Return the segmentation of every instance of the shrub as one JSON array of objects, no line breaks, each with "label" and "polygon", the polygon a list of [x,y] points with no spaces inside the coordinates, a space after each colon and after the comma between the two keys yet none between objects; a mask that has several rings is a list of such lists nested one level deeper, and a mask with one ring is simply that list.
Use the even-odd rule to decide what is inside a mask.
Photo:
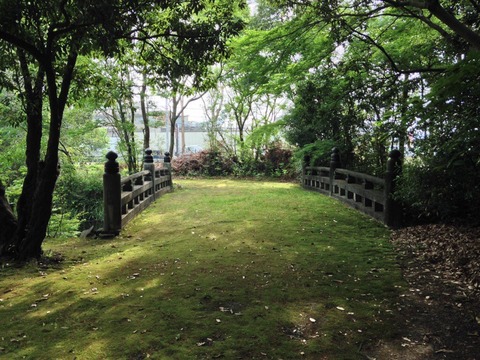
[{"label": "shrub", "polygon": [[272,147],[266,151],[264,158],[265,167],[265,171],[266,175],[277,177],[294,177],[296,173],[295,168],[292,163],[293,154],[292,150],[279,147]]},{"label": "shrub", "polygon": [[194,176],[198,175],[207,176],[222,176],[232,174],[233,170],[233,160],[225,156],[219,151],[205,150],[198,153],[185,155],[174,158],[172,162],[172,168],[174,175],[183,176]]},{"label": "shrub", "polygon": [[332,152],[332,149],[337,146],[334,141],[328,140],[320,140],[313,143],[305,145],[305,146],[295,152],[295,159],[301,163],[305,162],[307,166],[329,166]]},{"label": "shrub", "polygon": [[464,164],[452,164],[448,167],[440,166],[435,166],[431,163],[426,164],[416,160],[404,165],[403,173],[399,181],[399,186],[395,196],[403,203],[407,210],[407,220],[411,222],[430,222],[434,221],[451,222],[461,220],[479,224],[478,214],[479,208],[478,198],[480,194],[480,174],[476,171],[465,171]]},{"label": "shrub", "polygon": [[180,156],[173,159],[172,164],[174,175],[181,176],[226,176],[231,175],[239,177],[262,176],[268,176],[288,178],[294,177],[296,173],[295,168],[292,164],[292,151],[288,149],[284,149],[280,147],[272,147],[256,159],[250,150],[242,152],[239,158],[228,156],[221,152],[216,150],[204,151],[198,153]]},{"label": "shrub", "polygon": [[90,166],[80,169],[76,169],[69,165],[62,170],[62,172],[57,184],[54,206],[60,210],[56,211],[63,215],[65,220],[65,213],[71,218],[78,219],[79,228],[84,229],[92,226],[99,227],[103,220],[103,172],[101,167]]}]

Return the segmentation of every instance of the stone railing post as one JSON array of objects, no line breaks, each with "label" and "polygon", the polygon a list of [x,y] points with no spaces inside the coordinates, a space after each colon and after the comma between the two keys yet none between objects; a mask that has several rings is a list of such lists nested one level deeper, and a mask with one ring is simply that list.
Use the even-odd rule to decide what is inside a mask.
[{"label": "stone railing post", "polygon": [[114,236],[118,235],[121,229],[122,218],[121,203],[121,177],[119,171],[119,165],[116,160],[118,156],[115,152],[111,151],[106,154],[107,161],[104,166],[105,172],[103,176],[103,190],[104,212],[104,224],[103,231],[100,233],[104,236]]},{"label": "stone railing post", "polygon": [[335,177],[335,171],[336,169],[341,167],[340,154],[338,149],[333,147],[332,151],[330,165],[329,178],[330,186],[329,184],[330,190],[330,195],[332,195],[334,190],[333,185]]},{"label": "stone railing post", "polygon": [[169,152],[165,152],[164,155],[164,164],[166,168],[170,169],[171,167],[171,157]]},{"label": "stone railing post", "polygon": [[164,155],[164,166],[167,170],[168,168],[168,173],[169,179],[168,184],[171,188],[172,192],[173,190],[172,178],[171,169],[172,169],[171,164],[171,159],[170,154],[169,152],[165,152]]},{"label": "stone railing post", "polygon": [[399,228],[402,224],[402,208],[400,203],[393,197],[396,189],[396,182],[402,171],[402,153],[398,150],[392,150],[389,154],[389,158],[387,162],[387,169],[385,175],[385,224],[392,228]]},{"label": "stone railing post", "polygon": [[309,166],[311,166],[311,159],[310,155],[304,155],[302,163],[302,176],[301,180],[302,182],[302,186],[305,186],[306,184],[306,178],[307,172],[306,168]]},{"label": "stone railing post", "polygon": [[147,181],[151,181],[152,183],[151,193],[150,193],[153,197],[154,201],[156,199],[155,190],[155,167],[154,160],[152,154],[152,150],[150,149],[145,149],[144,164],[144,170],[151,172],[150,173],[150,174],[145,176],[144,180]]}]

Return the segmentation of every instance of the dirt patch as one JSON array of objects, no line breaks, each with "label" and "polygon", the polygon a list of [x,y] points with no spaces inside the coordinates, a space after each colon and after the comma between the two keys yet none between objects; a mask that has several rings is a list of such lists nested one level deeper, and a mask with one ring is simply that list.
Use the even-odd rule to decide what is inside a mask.
[{"label": "dirt patch", "polygon": [[417,360],[434,359],[471,360],[480,359],[480,228],[470,228],[442,225],[428,225],[408,228],[393,232],[392,242],[398,252],[404,276],[410,286],[401,296],[397,304],[397,324],[399,335],[396,341],[388,343],[380,342],[366,352],[368,359],[398,359]]}]

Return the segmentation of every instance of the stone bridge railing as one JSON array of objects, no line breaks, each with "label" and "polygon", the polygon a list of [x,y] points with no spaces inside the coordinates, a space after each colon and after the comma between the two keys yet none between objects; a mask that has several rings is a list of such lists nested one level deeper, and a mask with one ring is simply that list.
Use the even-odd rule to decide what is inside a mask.
[{"label": "stone bridge railing", "polygon": [[304,188],[314,190],[333,197],[367,214],[393,228],[397,228],[401,226],[402,220],[402,209],[400,205],[393,197],[396,179],[400,174],[402,169],[401,154],[397,149],[390,152],[387,164],[387,168],[384,179],[340,168],[340,157],[337,149],[333,149],[331,160],[330,167],[313,167],[307,166],[303,168],[302,184]]},{"label": "stone bridge railing", "polygon": [[109,160],[105,163],[105,172],[103,176],[104,192],[104,226],[100,233],[104,237],[114,236],[118,235],[120,231],[126,224],[147,207],[157,198],[163,194],[173,190],[169,153],[165,154],[164,162],[160,166],[156,166],[153,161],[152,151],[147,148],[144,160],[144,170],[128,176],[121,177],[119,171],[119,165],[116,160],[118,156],[115,152],[111,151],[105,157]]}]

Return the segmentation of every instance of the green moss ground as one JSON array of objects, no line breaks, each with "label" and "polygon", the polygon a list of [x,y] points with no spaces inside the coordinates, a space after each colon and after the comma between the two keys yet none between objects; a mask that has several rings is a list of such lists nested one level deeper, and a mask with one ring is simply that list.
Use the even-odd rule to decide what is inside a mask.
[{"label": "green moss ground", "polygon": [[0,359],[7,359],[287,359],[365,359],[360,350],[366,346],[395,336],[395,303],[404,284],[384,227],[371,219],[331,199],[287,183],[223,180],[180,180],[181,188],[162,197],[129,225],[118,238],[107,240],[95,239],[48,240],[45,244],[46,254],[62,253],[64,262],[39,266],[35,262],[21,268],[4,265],[0,271]]}]

